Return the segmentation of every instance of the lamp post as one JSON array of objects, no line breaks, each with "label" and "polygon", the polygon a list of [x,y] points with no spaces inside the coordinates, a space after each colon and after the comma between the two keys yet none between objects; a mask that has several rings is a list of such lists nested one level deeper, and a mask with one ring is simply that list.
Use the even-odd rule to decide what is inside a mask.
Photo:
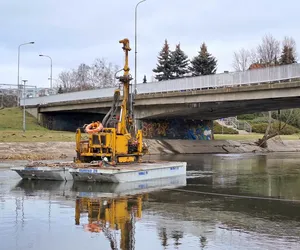
[{"label": "lamp post", "polygon": [[29,80],[22,80],[24,84],[23,95],[23,132],[27,131],[26,130],[26,111],[25,113],[26,109],[25,104],[26,91],[25,86],[26,88],[26,82]]},{"label": "lamp post", "polygon": [[41,54],[38,56],[42,57],[46,57],[50,59],[50,88],[51,90],[53,86],[52,85],[52,58],[50,56]]},{"label": "lamp post", "polygon": [[18,47],[18,73],[17,77],[18,77],[17,81],[18,91],[18,106],[20,106],[20,97],[19,90],[20,86],[19,81],[19,76],[20,60],[20,50],[21,46],[27,45],[34,44],[34,42],[28,42],[26,43],[20,44]]},{"label": "lamp post", "polygon": [[135,8],[135,77],[134,88],[134,92],[136,95],[137,75],[137,12],[138,6],[142,3],[146,1],[147,0],[143,0],[139,2],[138,2]]},{"label": "lamp post", "polygon": [[[138,2],[135,7],[135,69],[134,86],[134,95],[135,95],[137,91],[136,87],[137,89],[137,14],[138,6],[142,3],[146,1],[147,0],[143,0],[139,2]],[[131,87],[131,108],[132,116],[134,119],[133,104],[133,92]],[[135,123],[134,128],[136,132],[136,127],[137,127]]]}]

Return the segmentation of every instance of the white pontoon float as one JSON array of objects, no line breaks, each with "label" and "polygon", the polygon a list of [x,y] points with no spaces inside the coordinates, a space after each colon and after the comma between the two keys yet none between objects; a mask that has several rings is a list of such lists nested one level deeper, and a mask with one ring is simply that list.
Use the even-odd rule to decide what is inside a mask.
[{"label": "white pontoon float", "polygon": [[127,165],[111,166],[104,166],[100,167],[96,164],[81,164],[67,162],[65,163],[43,163],[41,162],[19,167],[12,167],[11,170],[16,171],[23,179],[34,180],[45,180],[68,181],[72,180],[77,181],[100,182],[110,182],[117,183],[132,182],[172,177],[186,175],[186,162],[162,162],[146,162]]},{"label": "white pontoon float", "polygon": [[22,179],[35,180],[47,180],[64,181],[68,181],[73,179],[72,176],[69,171],[70,167],[72,167],[72,163],[50,163],[36,162],[33,164],[29,164],[25,166],[13,167],[10,169],[18,173]]},{"label": "white pontoon float", "polygon": [[105,182],[112,182],[116,183],[131,182],[148,180],[155,179],[172,177],[177,176],[186,175],[186,162],[157,162],[153,163],[139,163],[128,165],[122,165],[115,167],[109,166],[111,167],[94,168],[90,167],[86,168],[76,167],[68,169],[75,181]]}]

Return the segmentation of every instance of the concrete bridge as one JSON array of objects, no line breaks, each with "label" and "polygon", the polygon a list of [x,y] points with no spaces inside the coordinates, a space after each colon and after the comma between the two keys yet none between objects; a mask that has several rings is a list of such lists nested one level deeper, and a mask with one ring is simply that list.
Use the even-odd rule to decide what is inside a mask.
[{"label": "concrete bridge", "polygon": [[[243,72],[227,73],[214,75],[194,77],[175,80],[166,81],[143,84],[138,84],[137,89],[137,94],[135,98],[135,117],[138,121],[171,119],[202,120],[213,120],[224,117],[235,116],[241,114],[274,110],[300,107],[300,64],[293,64],[291,65],[274,67]],[[104,116],[111,106],[113,93],[115,88],[92,90],[29,99],[25,99],[25,103],[30,113],[37,117],[41,120],[43,118],[52,117],[52,120],[58,120],[62,123],[66,122],[66,116],[73,117],[78,121],[84,122],[84,118],[91,119],[96,116],[99,120],[100,115]]]}]

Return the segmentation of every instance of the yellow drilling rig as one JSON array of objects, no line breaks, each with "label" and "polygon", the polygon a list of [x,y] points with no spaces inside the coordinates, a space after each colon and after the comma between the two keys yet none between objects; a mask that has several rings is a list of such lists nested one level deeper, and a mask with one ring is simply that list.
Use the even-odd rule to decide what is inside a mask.
[{"label": "yellow drilling rig", "polygon": [[[147,147],[144,145],[141,130],[137,130],[137,133],[135,134],[132,104],[132,100],[129,93],[130,87],[130,82],[132,78],[128,71],[130,71],[128,61],[129,51],[131,50],[128,38],[126,38],[118,42],[123,44],[123,50],[125,54],[124,74],[116,79],[119,79],[119,88],[115,90],[114,94],[112,107],[101,122],[94,122],[82,128],[78,128],[76,132],[76,148],[77,156],[75,161],[78,163],[89,163],[93,161],[105,162],[111,165],[139,162],[141,161],[141,157],[147,152]],[[121,91],[120,86],[123,86],[123,99],[120,108],[119,103],[121,99]],[[84,140],[82,138],[82,132],[88,133],[88,139]]]}]

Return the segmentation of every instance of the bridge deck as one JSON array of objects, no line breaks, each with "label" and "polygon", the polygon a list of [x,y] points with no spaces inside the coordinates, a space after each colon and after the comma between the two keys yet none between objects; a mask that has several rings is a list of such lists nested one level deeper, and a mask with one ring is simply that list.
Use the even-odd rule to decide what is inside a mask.
[{"label": "bridge deck", "polygon": [[[173,80],[140,84],[137,85],[137,95],[145,95],[151,93],[178,92],[189,90],[194,90],[213,89],[251,85],[288,81],[300,79],[300,64],[290,64],[292,65],[287,65],[254,70],[250,70],[243,72],[224,73],[220,74],[184,78]],[[35,98],[25,99],[26,106],[33,106],[53,103],[75,101],[99,98],[108,98],[113,96],[114,90],[116,88],[106,88],[104,89],[100,89],[85,91],[61,94]],[[24,100],[22,100],[20,105],[24,106]]]}]

